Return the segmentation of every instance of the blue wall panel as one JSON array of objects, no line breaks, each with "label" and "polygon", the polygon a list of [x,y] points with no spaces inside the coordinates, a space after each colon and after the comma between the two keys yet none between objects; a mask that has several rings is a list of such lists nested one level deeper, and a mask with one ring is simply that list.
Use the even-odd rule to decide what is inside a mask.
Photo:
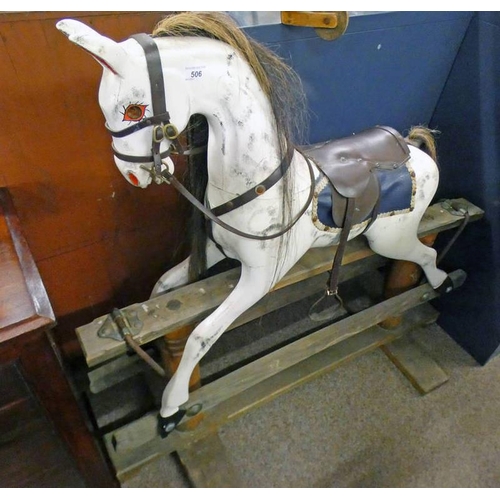
[{"label": "blue wall panel", "polygon": [[439,305],[442,310],[440,322],[450,335],[482,364],[500,351],[500,120],[500,12],[481,12],[474,18],[468,31],[432,120],[432,125],[443,131],[438,146],[440,155],[441,177],[439,194],[444,197],[462,195],[485,210],[485,218],[466,230],[446,260],[451,266],[462,267],[468,272],[468,280],[460,293],[441,300]]},{"label": "blue wall panel", "polygon": [[401,131],[408,130],[411,125],[429,123],[472,15],[467,12],[396,12],[351,18],[346,34],[336,41],[326,41],[319,38],[313,29],[275,25],[246,28],[250,35],[267,44],[291,63],[301,77],[307,94],[311,113],[309,142],[316,142],[343,136],[377,124],[388,124]]},{"label": "blue wall panel", "polygon": [[[486,210],[485,220],[470,225],[442,264],[448,269],[463,268],[470,274],[461,291],[435,302],[442,311],[440,322],[447,332],[479,362],[484,363],[500,351],[500,36],[500,12],[396,12],[351,18],[347,33],[337,41],[329,42],[319,39],[312,29],[277,25],[246,28],[250,35],[267,44],[290,62],[303,79],[311,111],[310,143],[343,136],[376,124],[388,124],[403,132],[415,124],[429,124],[442,132],[438,144],[441,173],[441,182],[438,197],[464,197]],[[437,245],[445,243],[448,236],[441,235]]]}]

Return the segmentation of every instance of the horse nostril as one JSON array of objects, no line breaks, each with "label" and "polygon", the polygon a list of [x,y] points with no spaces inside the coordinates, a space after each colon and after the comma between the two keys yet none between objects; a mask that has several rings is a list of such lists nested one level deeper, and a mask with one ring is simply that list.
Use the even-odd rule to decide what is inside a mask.
[{"label": "horse nostril", "polygon": [[135,174],[131,172],[129,172],[128,171],[127,176],[129,180],[134,186],[138,186],[139,185],[139,181]]}]

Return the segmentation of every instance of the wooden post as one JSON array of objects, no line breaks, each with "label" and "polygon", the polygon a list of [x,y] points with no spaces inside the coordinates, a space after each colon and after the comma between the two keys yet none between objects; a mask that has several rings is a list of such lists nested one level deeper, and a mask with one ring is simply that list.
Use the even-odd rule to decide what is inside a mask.
[{"label": "wooden post", "polygon": [[[186,325],[158,339],[158,344],[160,351],[162,360],[162,364],[168,376],[172,377],[179,365],[187,340],[194,329],[196,325]],[[199,365],[197,365],[194,370],[191,377],[189,387],[190,391],[193,391],[201,386],[201,381]]]},{"label": "wooden post", "polygon": [[[396,296],[412,288],[418,284],[422,275],[422,270],[419,265],[408,261],[400,260],[393,262],[387,277],[384,293],[386,299]],[[402,322],[402,316],[392,316],[381,322],[379,326],[388,329],[396,328]],[[438,233],[432,233],[419,239],[424,244],[431,247],[434,243]]]}]

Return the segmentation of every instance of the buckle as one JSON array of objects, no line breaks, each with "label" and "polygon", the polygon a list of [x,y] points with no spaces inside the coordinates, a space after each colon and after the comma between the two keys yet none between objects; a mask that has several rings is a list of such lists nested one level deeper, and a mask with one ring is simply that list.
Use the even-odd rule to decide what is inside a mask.
[{"label": "buckle", "polygon": [[162,142],[165,139],[171,140],[175,140],[179,136],[179,132],[176,126],[170,123],[159,125],[154,126],[153,131],[153,142],[158,143]]},{"label": "buckle", "polygon": [[176,126],[170,123],[168,123],[163,126],[163,132],[165,137],[170,140],[174,140],[179,136],[179,132]]},{"label": "buckle", "polygon": [[165,137],[164,131],[162,125],[155,125],[153,129],[153,142],[156,143],[161,143]]}]

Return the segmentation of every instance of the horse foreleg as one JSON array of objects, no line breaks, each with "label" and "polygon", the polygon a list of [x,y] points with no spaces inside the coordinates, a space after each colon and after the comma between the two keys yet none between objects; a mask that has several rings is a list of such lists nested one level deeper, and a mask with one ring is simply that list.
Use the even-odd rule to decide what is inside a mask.
[{"label": "horse foreleg", "polygon": [[[189,266],[191,257],[189,257],[162,275],[155,285],[151,294],[151,299],[166,292],[169,290],[185,285],[189,282]],[[220,251],[212,240],[208,239],[206,248],[207,268],[209,268],[216,264],[225,258],[224,254]]]},{"label": "horse foreleg", "polygon": [[186,344],[178,369],[167,385],[163,393],[160,414],[160,426],[165,437],[182,418],[183,414],[178,408],[187,401],[189,397],[188,387],[191,374],[198,363],[211,347],[230,325],[234,321],[244,312],[264,296],[270,289],[272,282],[272,270],[266,267],[255,268],[250,266],[242,265],[240,280],[235,288],[223,303],[208,317],[197,326],[191,334]]},{"label": "horse foreleg", "polygon": [[[167,334],[163,337],[157,340],[156,344],[161,354],[162,364],[168,376],[173,376],[179,364],[186,342],[194,328],[194,325],[187,325]],[[158,280],[151,294],[151,299],[170,290],[184,285],[189,282],[189,266],[191,257],[189,257],[167,272]],[[226,257],[220,252],[212,240],[208,239],[206,249],[207,265],[208,269]],[[197,389],[200,385],[200,373],[199,366],[195,366],[190,381],[190,389]]]}]

